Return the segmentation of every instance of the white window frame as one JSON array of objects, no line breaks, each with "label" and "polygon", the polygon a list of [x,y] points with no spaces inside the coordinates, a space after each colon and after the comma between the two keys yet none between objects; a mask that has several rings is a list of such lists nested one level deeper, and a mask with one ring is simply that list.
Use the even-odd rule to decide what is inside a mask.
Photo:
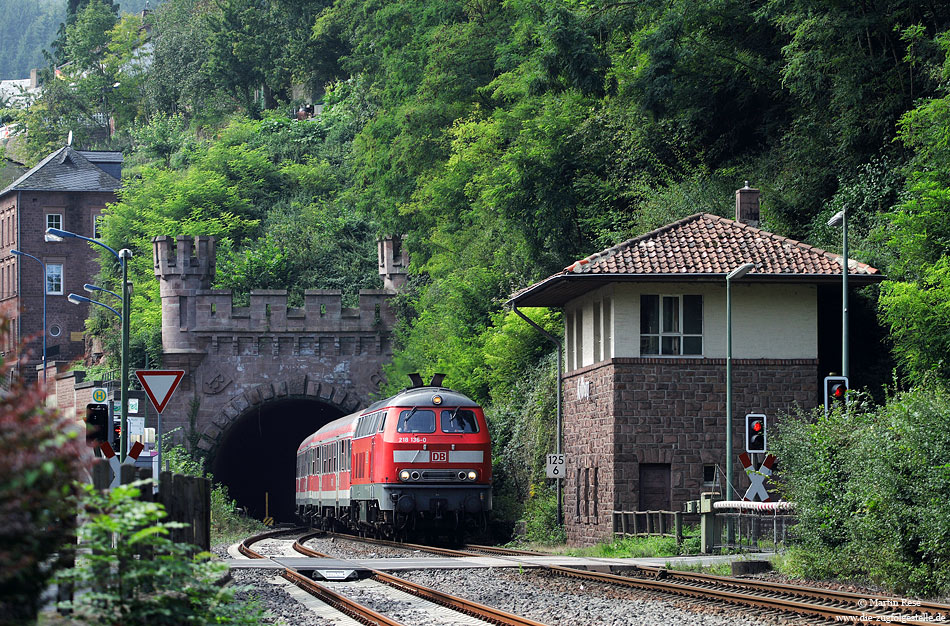
[{"label": "white window frame", "polygon": [[[46,213],[46,228],[55,228],[63,231],[63,213]],[[58,225],[51,224],[51,218],[56,218],[56,221],[58,221]]]},{"label": "white window frame", "polygon": [[[64,280],[64,263],[46,263],[46,267],[45,286],[47,295],[62,295],[64,292],[63,286]],[[51,289],[50,281],[54,273],[52,268],[58,268],[59,288],[58,290]]]},{"label": "white window frame", "polygon": [[[668,357],[675,358],[679,357],[696,358],[703,357],[706,345],[705,338],[705,300],[702,294],[663,294],[645,293],[640,295],[640,310],[641,324],[639,336],[640,340],[640,355],[647,357]],[[702,308],[702,328],[700,333],[685,333],[683,321],[684,310],[683,297],[699,297]],[[642,322],[644,314],[643,307],[643,296],[656,296],[658,304],[658,333],[643,333]],[[677,324],[679,331],[669,331],[663,329],[663,314],[664,302],[665,298],[675,298],[678,303],[678,317]],[[698,337],[702,345],[698,354],[684,354],[685,337],[691,338]],[[663,338],[679,337],[679,353],[673,353],[663,353]],[[643,353],[643,337],[657,337],[658,353]]]}]

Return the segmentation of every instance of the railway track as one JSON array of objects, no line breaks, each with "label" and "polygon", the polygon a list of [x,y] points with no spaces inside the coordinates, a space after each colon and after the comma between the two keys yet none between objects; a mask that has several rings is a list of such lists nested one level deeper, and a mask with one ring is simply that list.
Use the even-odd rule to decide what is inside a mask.
[{"label": "railway track", "polygon": [[[434,606],[443,607],[469,618],[459,616],[446,622],[444,614],[434,610],[429,611],[431,619],[414,618],[413,623],[494,624],[500,626],[546,626],[539,622],[448,594],[399,578],[378,570],[372,570],[370,579],[376,583],[423,600]],[[403,626],[399,622],[356,601],[339,591],[353,587],[354,583],[333,583],[319,582],[291,569],[285,569],[281,574],[283,578],[341,612],[364,624],[384,626]],[[241,553],[249,558],[267,558],[250,547],[256,542],[286,534],[293,531],[275,531],[248,538],[238,548]],[[294,545],[294,550],[306,556],[321,558],[334,558],[328,555],[309,549],[298,539]],[[372,588],[363,583],[361,591],[373,592]]]},{"label": "railway track", "polygon": [[[625,575],[595,572],[569,567],[549,565],[539,569],[550,573],[576,579],[651,591],[680,598],[692,598],[754,608],[786,615],[793,614],[803,617],[841,623],[883,622],[897,624],[932,624],[950,620],[950,605],[926,602],[889,596],[861,594],[773,582],[679,571],[658,567],[636,566]],[[397,548],[426,551],[446,556],[464,557],[488,553],[500,556],[546,556],[540,553],[487,546],[469,545],[460,550],[341,535],[328,534],[342,539]],[[315,533],[299,538],[298,545],[315,536],[326,536],[328,533]]]}]

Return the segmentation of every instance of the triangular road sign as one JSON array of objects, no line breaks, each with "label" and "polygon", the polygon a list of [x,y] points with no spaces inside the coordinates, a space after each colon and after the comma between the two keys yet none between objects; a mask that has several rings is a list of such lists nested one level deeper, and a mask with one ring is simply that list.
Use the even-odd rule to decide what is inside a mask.
[{"label": "triangular road sign", "polygon": [[141,383],[157,412],[162,413],[185,373],[184,370],[139,370],[134,372]]}]

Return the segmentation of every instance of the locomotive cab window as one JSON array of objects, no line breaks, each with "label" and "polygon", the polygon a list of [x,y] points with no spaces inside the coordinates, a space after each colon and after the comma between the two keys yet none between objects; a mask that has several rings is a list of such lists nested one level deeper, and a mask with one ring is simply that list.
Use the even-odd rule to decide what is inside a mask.
[{"label": "locomotive cab window", "polygon": [[436,424],[435,411],[428,409],[410,409],[401,411],[397,426],[397,432],[402,433],[434,433]]},{"label": "locomotive cab window", "polygon": [[451,410],[442,410],[440,420],[441,429],[443,433],[474,433],[478,432],[478,426],[474,412],[470,410],[458,409]]}]

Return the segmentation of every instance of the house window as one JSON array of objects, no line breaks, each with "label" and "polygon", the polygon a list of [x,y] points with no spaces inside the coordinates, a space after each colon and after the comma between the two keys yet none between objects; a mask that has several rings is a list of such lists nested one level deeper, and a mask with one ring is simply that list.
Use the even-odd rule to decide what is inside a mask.
[{"label": "house window", "polygon": [[698,295],[667,296],[653,295],[641,295],[640,305],[641,325],[640,355],[703,355],[703,309],[702,296]]},{"label": "house window", "polygon": [[601,306],[601,302],[595,301],[593,305],[593,342],[594,362],[599,362],[603,360],[602,327]]},{"label": "house window", "polygon": [[102,224],[104,216],[100,215],[93,215],[93,238],[98,240],[102,238]]},{"label": "house window", "polygon": [[710,487],[714,485],[716,481],[716,465],[711,464],[707,464],[703,466],[703,482],[705,487]]},{"label": "house window", "polygon": [[568,371],[575,369],[574,360],[574,318],[572,313],[567,313],[565,317],[565,333],[566,331],[565,345],[566,349],[565,356],[566,361],[565,366]]},{"label": "house window", "polygon": [[58,264],[48,263],[46,266],[46,294],[59,295],[63,294],[63,264]]},{"label": "house window", "polygon": [[62,230],[62,214],[46,214],[46,225],[47,229],[52,228],[58,229]]}]

